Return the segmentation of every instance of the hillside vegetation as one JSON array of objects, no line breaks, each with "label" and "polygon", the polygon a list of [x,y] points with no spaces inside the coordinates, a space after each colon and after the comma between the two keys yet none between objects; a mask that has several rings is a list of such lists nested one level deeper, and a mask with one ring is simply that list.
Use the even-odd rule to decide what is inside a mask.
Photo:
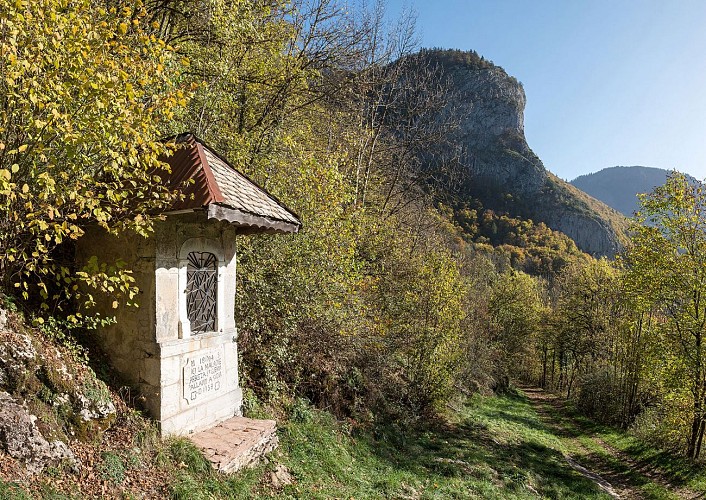
[{"label": "hillside vegetation", "polygon": [[[46,331],[25,327],[19,314],[9,311],[9,331],[35,346],[42,345],[43,352],[30,360],[46,378],[15,387],[12,395],[19,396],[24,388],[40,392],[41,398],[25,397],[42,422],[51,414],[51,425],[43,424],[41,429],[74,429],[70,405],[55,412],[49,402],[67,389],[46,383],[66,373],[82,372],[83,388],[92,385],[101,389],[87,396],[113,402],[109,428],[91,428],[80,438],[69,441],[78,465],[67,459],[55,461],[40,474],[29,474],[22,460],[3,454],[0,466],[0,498],[16,500],[34,498],[123,498],[138,497],[183,499],[204,498],[369,498],[413,496],[423,498],[516,498],[557,497],[609,498],[593,478],[575,468],[577,461],[610,479],[617,492],[648,498],[676,498],[674,491],[692,493],[703,490],[706,479],[699,469],[672,455],[666,454],[616,430],[580,419],[560,402],[537,390],[511,391],[495,396],[459,396],[432,421],[409,426],[393,421],[370,428],[353,419],[340,420],[299,397],[280,407],[250,406],[249,417],[278,417],[280,447],[266,462],[231,476],[215,473],[192,443],[183,438],[160,440],[155,425],[127,402],[135,402],[113,390],[121,386],[109,373],[107,362],[94,351],[92,365],[110,385],[106,386],[68,347],[44,336]],[[649,475],[626,467],[624,460],[639,460],[651,468]]]},{"label": "hillside vegetation", "polygon": [[[8,313],[11,332],[44,351],[31,361],[45,377],[14,388],[16,397],[29,387],[43,395],[39,398],[25,397],[43,422],[52,414],[52,424],[41,429],[74,429],[70,405],[56,412],[49,403],[66,389],[45,382],[61,378],[61,374],[82,372],[83,385],[102,388],[87,396],[114,402],[108,429],[88,428],[81,438],[70,441],[78,467],[67,459],[55,461],[40,474],[29,474],[22,461],[4,454],[0,469],[0,497],[10,499],[49,498],[107,498],[140,497],[186,499],[199,498],[367,498],[416,496],[422,498],[522,498],[555,497],[610,498],[605,489],[596,483],[595,473],[610,481],[610,488],[622,495],[646,498],[677,498],[696,495],[706,487],[703,471],[677,456],[665,453],[623,432],[580,418],[563,400],[536,389],[510,390],[498,396],[460,395],[432,421],[410,426],[391,421],[371,428],[353,419],[340,420],[299,397],[277,408],[259,405],[248,408],[249,417],[278,417],[280,446],[264,463],[230,476],[214,472],[198,451],[186,438],[160,440],[155,425],[129,404],[119,382],[111,377],[105,360],[93,352],[92,366],[110,385],[106,386],[68,347],[46,336],[45,330],[26,328],[17,312]],[[639,468],[628,465],[639,461]]]},{"label": "hillside vegetation", "polygon": [[[409,63],[435,69],[438,85],[445,89],[447,103],[441,110],[425,110],[424,118],[434,120],[445,132],[444,136],[428,142],[420,157],[423,172],[439,197],[467,201],[471,198],[478,200],[484,207],[513,217],[540,222],[571,237],[581,250],[592,255],[613,257],[625,246],[627,223],[622,215],[596,199],[586,195],[549,172],[527,143],[524,132],[524,112],[526,97],[522,85],[502,68],[473,52],[432,49],[408,57]],[[407,120],[420,118],[416,99],[403,94],[401,115]],[[404,107],[404,102],[412,102],[413,106]],[[433,94],[435,86],[424,95]]]},{"label": "hillside vegetation", "polygon": [[[140,400],[135,390],[111,379],[91,333],[116,318],[96,314],[94,304],[104,300],[116,309],[140,306],[132,270],[98,255],[76,269],[73,242],[95,224],[117,235],[132,232],[150,238],[159,213],[180,195],[161,185],[159,156],[175,146],[160,139],[189,129],[300,215],[304,230],[293,236],[239,237],[236,312],[246,413],[264,412],[307,426],[284,426],[292,447],[287,464],[304,489],[334,494],[321,475],[336,479],[341,460],[322,459],[315,473],[308,469],[301,442],[315,438],[317,430],[349,425],[350,435],[326,431],[329,440],[356,445],[355,428],[374,443],[361,457],[376,472],[381,453],[392,470],[392,494],[432,487],[439,474],[466,474],[438,484],[462,496],[475,474],[506,494],[531,488],[559,496],[591,486],[572,477],[536,478],[525,467],[547,475],[546,461],[558,466],[560,448],[539,424],[535,443],[474,449],[474,441],[493,434],[492,418],[506,418],[502,411],[468,410],[461,405],[470,395],[509,394],[512,379],[537,384],[575,402],[578,410],[604,423],[628,429],[647,441],[698,462],[706,423],[705,307],[706,201],[701,187],[676,174],[645,200],[619,261],[595,260],[565,236],[596,245],[596,254],[610,254],[623,242],[614,213],[549,174],[519,134],[496,133],[509,121],[520,131],[524,91],[499,68],[476,62],[488,79],[469,81],[462,100],[423,52],[415,57],[411,16],[388,28],[381,8],[347,10],[332,2],[135,2],[80,0],[0,1],[0,98],[0,272],[5,299],[31,327],[81,359],[77,378],[92,370],[112,384],[114,400],[124,399],[118,427],[107,421],[83,436],[71,415],[82,414],[81,398],[50,377],[0,378],[0,389],[14,400],[14,409],[36,404],[36,431],[88,456],[91,465],[77,471],[43,467],[38,485],[102,478],[115,486],[140,472],[146,447],[145,470],[170,482],[154,494],[186,498],[194,489],[204,496],[239,496],[239,478],[215,479],[185,442],[161,444],[139,414]],[[469,462],[476,451],[504,464],[478,470],[433,454],[450,443],[426,438],[422,430],[448,419],[450,406],[464,422],[453,460]],[[456,105],[481,109],[491,121],[466,124],[475,138],[495,137],[484,149],[482,141],[448,144],[459,124],[447,110]],[[442,459],[433,473],[389,449],[383,438],[391,425],[407,454]],[[347,478],[344,494],[385,492],[385,486]],[[464,184],[463,158],[472,143],[473,175],[487,184]],[[462,189],[489,186],[498,207]],[[546,207],[547,221],[507,207]],[[517,419],[538,427],[526,409],[514,409]],[[88,385],[89,392],[105,395],[104,385]],[[498,101],[512,111],[497,118]],[[259,482],[262,470],[244,475]],[[487,93],[501,96],[488,107]],[[449,161],[430,163],[428,154]],[[133,434],[119,434],[134,423]]]}]

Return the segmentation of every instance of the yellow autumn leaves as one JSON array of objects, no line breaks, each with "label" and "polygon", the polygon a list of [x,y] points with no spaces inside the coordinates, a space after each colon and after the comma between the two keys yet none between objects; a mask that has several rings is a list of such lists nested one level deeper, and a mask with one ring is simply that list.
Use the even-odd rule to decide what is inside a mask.
[{"label": "yellow autumn leaves", "polygon": [[[102,9],[89,0],[46,0],[20,1],[0,0],[0,122],[0,261],[6,288],[18,288],[26,299],[40,297],[44,303],[61,303],[69,296],[89,305],[93,301],[90,290],[105,289],[108,282],[121,303],[132,296],[130,274],[119,266],[69,273],[53,250],[64,241],[82,236],[84,225],[98,223],[111,233],[129,229],[144,233],[150,230],[153,213],[168,205],[175,195],[152,181],[161,164],[157,159],[168,147],[161,142],[165,125],[179,107],[185,105],[187,94],[175,84],[182,61],[174,56],[174,50],[156,36],[140,1],[125,9]],[[49,286],[53,281],[66,279],[86,285],[75,287],[62,281],[61,286]]]}]

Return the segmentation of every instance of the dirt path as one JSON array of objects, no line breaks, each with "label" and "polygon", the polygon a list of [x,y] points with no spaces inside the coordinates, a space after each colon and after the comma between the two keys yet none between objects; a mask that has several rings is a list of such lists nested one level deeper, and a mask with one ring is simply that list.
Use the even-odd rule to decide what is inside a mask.
[{"label": "dirt path", "polygon": [[[562,398],[537,388],[529,387],[521,387],[543,421],[559,436],[566,441],[571,453],[564,456],[570,466],[596,483],[601,489],[614,498],[627,499],[639,499],[646,498],[646,485],[652,483],[667,491],[674,498],[693,499],[704,498],[704,494],[677,487],[670,482],[668,478],[655,470],[642,467],[626,454],[612,447],[596,436],[584,430],[567,415]],[[587,438],[591,440],[590,447],[582,443]],[[596,449],[602,450],[597,454]]]}]

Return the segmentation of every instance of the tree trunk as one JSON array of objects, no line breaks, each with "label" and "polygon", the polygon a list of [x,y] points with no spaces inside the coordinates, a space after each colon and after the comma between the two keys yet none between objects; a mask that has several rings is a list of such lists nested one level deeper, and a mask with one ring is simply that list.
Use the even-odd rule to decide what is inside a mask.
[{"label": "tree trunk", "polygon": [[699,431],[703,432],[702,427],[702,419],[700,415],[696,414],[693,419],[691,429],[690,436],[688,442],[687,453],[687,457],[691,459],[696,459],[697,444],[699,440]]},{"label": "tree trunk", "polygon": [[696,460],[698,459],[700,454],[704,432],[704,431],[706,427],[706,422],[702,417],[701,422],[699,428],[698,437],[696,445],[695,453],[694,458]]},{"label": "tree trunk", "polygon": [[568,381],[567,392],[566,399],[570,399],[571,395],[571,393],[574,382],[576,372],[576,368],[575,367],[571,369],[571,374]]},{"label": "tree trunk", "polygon": [[548,358],[548,350],[545,346],[543,349],[542,360],[542,373],[541,382],[540,386],[544,389],[546,389],[547,370]]}]

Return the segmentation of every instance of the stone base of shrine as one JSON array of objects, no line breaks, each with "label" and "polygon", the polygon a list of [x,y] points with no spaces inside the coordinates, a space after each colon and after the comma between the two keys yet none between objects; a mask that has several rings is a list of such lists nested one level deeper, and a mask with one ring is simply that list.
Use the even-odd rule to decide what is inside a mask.
[{"label": "stone base of shrine", "polygon": [[190,439],[200,448],[204,455],[213,465],[216,470],[225,473],[230,473],[256,463],[267,453],[275,449],[278,444],[278,438],[276,432],[276,422],[272,420],[258,420],[241,417],[233,417],[221,423],[204,431],[190,435]]}]

